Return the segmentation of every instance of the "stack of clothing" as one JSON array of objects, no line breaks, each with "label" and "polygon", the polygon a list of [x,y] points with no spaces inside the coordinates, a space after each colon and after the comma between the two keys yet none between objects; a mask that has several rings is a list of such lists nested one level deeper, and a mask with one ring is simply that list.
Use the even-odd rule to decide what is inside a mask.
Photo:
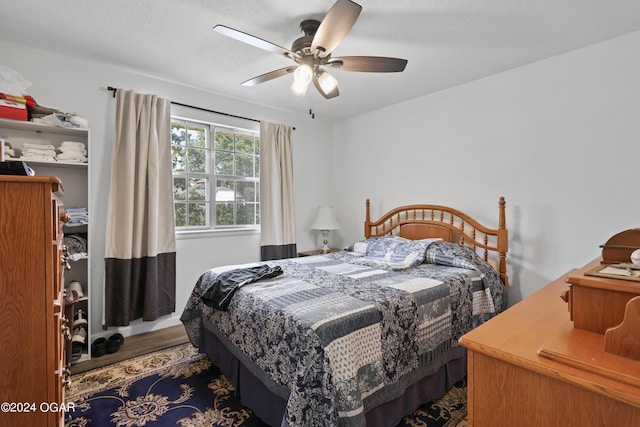
[{"label": "stack of clothing", "polygon": [[65,226],[77,226],[84,225],[88,223],[88,213],[87,208],[81,207],[73,207],[71,208],[65,209],[68,217],[68,221]]},{"label": "stack of clothing", "polygon": [[54,146],[49,144],[39,144],[25,143],[22,147],[22,154],[20,159],[24,160],[45,161],[49,161],[53,162],[56,161],[56,151]]},{"label": "stack of clothing", "polygon": [[63,141],[61,145],[58,149],[61,152],[56,156],[56,160],[61,161],[83,163],[88,163],[87,152],[86,147],[84,143],[80,142],[68,141]]},{"label": "stack of clothing", "polygon": [[60,111],[54,108],[45,107],[36,103],[30,111],[30,117],[32,121],[36,122],[38,121],[33,119],[40,119],[56,113],[62,114]]},{"label": "stack of clothing", "polygon": [[9,142],[5,140],[3,145],[4,147],[4,158],[7,159],[13,159],[15,156],[15,151],[12,147]]},{"label": "stack of clothing", "polygon": [[87,249],[87,244],[86,233],[80,233],[78,234],[71,234],[63,236],[63,242],[67,249],[69,253],[69,260],[76,261],[80,259],[87,258],[88,254]]}]

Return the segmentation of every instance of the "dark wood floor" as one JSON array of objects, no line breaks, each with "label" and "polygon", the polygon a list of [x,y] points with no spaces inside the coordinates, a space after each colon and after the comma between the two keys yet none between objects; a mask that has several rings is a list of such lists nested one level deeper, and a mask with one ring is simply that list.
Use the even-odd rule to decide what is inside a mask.
[{"label": "dark wood floor", "polygon": [[91,360],[74,364],[71,368],[72,374],[76,374],[138,356],[162,349],[189,342],[183,325],[177,325],[172,327],[137,335],[126,337],[123,344],[117,352],[110,354],[106,354],[100,357],[93,357]]}]

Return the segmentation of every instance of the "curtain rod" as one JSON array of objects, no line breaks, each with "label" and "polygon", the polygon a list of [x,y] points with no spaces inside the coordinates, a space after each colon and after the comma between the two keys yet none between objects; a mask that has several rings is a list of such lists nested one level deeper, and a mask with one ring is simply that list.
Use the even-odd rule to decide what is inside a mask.
[{"label": "curtain rod", "polygon": [[[190,105],[177,102],[171,101],[171,104],[189,108],[198,110],[235,118],[247,120],[260,123],[260,120],[241,116],[235,115],[228,113],[213,110],[195,106]],[[107,90],[112,92],[115,99],[117,88],[111,86],[107,86]],[[295,126],[291,128],[295,131]]]}]

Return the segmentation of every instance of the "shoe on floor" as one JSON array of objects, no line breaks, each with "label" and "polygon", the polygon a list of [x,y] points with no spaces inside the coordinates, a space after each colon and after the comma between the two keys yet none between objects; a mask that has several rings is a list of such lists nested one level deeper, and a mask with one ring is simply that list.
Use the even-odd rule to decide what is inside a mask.
[{"label": "shoe on floor", "polygon": [[103,337],[100,337],[93,341],[92,345],[91,346],[91,353],[92,357],[99,357],[103,356],[106,352],[106,347],[107,339]]},{"label": "shoe on floor", "polygon": [[111,335],[107,341],[106,346],[106,352],[110,354],[113,353],[117,352],[120,348],[124,341],[124,338],[122,334],[118,333]]}]

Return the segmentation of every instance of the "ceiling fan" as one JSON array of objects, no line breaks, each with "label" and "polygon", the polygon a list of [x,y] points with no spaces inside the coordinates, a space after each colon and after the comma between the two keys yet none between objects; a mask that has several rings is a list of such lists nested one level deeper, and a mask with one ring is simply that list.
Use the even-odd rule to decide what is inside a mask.
[{"label": "ceiling fan", "polygon": [[299,26],[304,35],[294,41],[290,50],[257,37],[223,25],[217,25],[213,28],[216,32],[248,44],[289,58],[297,64],[272,71],[243,82],[243,86],[254,86],[294,72],[294,81],[291,88],[296,95],[304,96],[311,82],[327,100],[339,96],[338,81],[324,69],[329,67],[345,71],[366,72],[403,72],[408,60],[388,57],[360,56],[331,57],[331,53],[346,36],[356,22],[362,9],[360,5],[350,0],[337,0],[321,22],[316,20],[303,20]]}]

